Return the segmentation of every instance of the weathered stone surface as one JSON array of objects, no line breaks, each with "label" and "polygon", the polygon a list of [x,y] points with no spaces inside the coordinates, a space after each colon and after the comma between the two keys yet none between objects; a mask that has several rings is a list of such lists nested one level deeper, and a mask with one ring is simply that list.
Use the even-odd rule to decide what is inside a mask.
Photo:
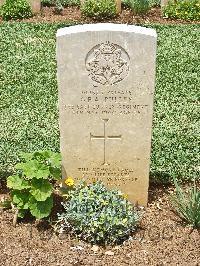
[{"label": "weathered stone surface", "polygon": [[34,13],[35,15],[35,13],[39,13],[41,9],[41,0],[28,0],[31,6],[33,14]]},{"label": "weathered stone surface", "polygon": [[168,4],[169,0],[161,0],[161,7],[164,7]]},{"label": "weathered stone surface", "polygon": [[156,32],[151,29],[133,26],[112,24],[93,24],[76,26],[60,29],[57,33],[57,52],[60,120],[61,150],[63,162],[64,176],[70,176],[79,180],[83,178],[89,181],[102,180],[108,187],[115,187],[125,193],[131,201],[143,205],[147,204],[149,177],[149,167],[151,144],[151,136],[155,71],[156,45]]}]

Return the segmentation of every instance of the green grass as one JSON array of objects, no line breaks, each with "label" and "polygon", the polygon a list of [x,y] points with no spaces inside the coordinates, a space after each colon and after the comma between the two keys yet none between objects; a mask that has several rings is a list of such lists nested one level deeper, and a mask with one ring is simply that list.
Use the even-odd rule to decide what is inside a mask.
[{"label": "green grass", "polygon": [[[32,151],[40,149],[48,149],[59,151],[58,107],[57,98],[56,66],[55,55],[55,35],[57,28],[64,26],[63,24],[39,24],[17,23],[1,23],[0,28],[0,133],[0,177],[5,178],[8,173],[12,171],[20,151]],[[199,41],[200,25],[178,25],[174,26],[152,25],[158,31],[158,44],[157,73],[154,116],[153,138],[151,162],[151,175],[154,180],[163,182],[168,181],[170,177],[174,176],[184,180],[199,177],[200,161],[199,151],[200,135],[199,114],[200,110],[198,105],[199,101],[200,67],[199,61],[200,57],[200,45]]]}]

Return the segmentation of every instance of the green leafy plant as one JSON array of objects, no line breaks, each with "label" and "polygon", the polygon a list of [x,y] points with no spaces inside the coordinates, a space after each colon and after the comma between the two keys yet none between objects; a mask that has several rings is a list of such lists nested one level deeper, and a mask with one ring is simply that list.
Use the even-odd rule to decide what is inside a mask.
[{"label": "green leafy plant", "polygon": [[188,193],[184,192],[180,186],[179,185],[176,179],[174,179],[175,189],[176,187],[176,193],[172,198],[172,202],[179,216],[183,219],[190,225],[191,225],[196,228],[200,227],[200,190],[198,190],[197,186],[192,187]]},{"label": "green leafy plant", "polygon": [[144,14],[148,12],[151,6],[150,7],[150,3],[149,0],[125,0],[124,3],[127,7],[128,7],[136,14]]},{"label": "green leafy plant", "polygon": [[77,186],[76,189],[70,191],[70,195],[69,200],[63,203],[65,212],[58,216],[58,227],[61,232],[71,229],[77,236],[92,243],[105,244],[113,244],[118,243],[128,237],[134,230],[138,219],[138,215],[134,209],[133,205],[126,199],[122,193],[116,190],[108,190],[100,181],[86,186],[82,183]]},{"label": "green leafy plant", "polygon": [[61,161],[60,154],[49,151],[40,151],[32,153],[25,153],[21,154],[22,162],[15,165],[17,172],[16,174],[8,177],[7,180],[7,187],[11,189],[11,196],[12,202],[18,211],[18,217],[23,218],[27,211],[29,210],[32,215],[38,219],[41,219],[49,216],[53,205],[53,198],[52,194],[53,190],[53,186],[50,181],[57,180],[61,179],[60,159]]},{"label": "green leafy plant", "polygon": [[85,0],[81,8],[82,12],[85,16],[99,18],[103,18],[114,17],[116,14],[116,4],[115,0],[98,0],[100,1],[92,0]]},{"label": "green leafy plant", "polygon": [[[63,7],[68,6],[80,6],[81,3],[80,0],[59,0],[60,3]],[[56,0],[43,0],[41,1],[43,6],[49,6],[56,5]]]},{"label": "green leafy plant", "polygon": [[181,0],[177,1],[169,1],[165,8],[164,6],[163,13],[164,17],[169,18],[181,19],[186,20],[200,20],[200,1],[198,0]]},{"label": "green leafy plant", "polygon": [[154,7],[162,5],[161,4],[161,0],[149,0],[150,7]]},{"label": "green leafy plant", "polygon": [[1,8],[1,15],[4,20],[17,19],[28,18],[32,16],[32,10],[30,4],[25,0],[6,0],[6,1],[2,7]]},{"label": "green leafy plant", "polygon": [[64,8],[62,4],[62,1],[60,0],[55,0],[55,4],[56,6],[55,11],[57,14],[61,14],[61,12],[62,12]]},{"label": "green leafy plant", "polygon": [[62,5],[65,6],[80,6],[81,2],[80,0],[61,0]]},{"label": "green leafy plant", "polygon": [[42,5],[45,6],[50,6],[55,4],[55,0],[41,0]]}]

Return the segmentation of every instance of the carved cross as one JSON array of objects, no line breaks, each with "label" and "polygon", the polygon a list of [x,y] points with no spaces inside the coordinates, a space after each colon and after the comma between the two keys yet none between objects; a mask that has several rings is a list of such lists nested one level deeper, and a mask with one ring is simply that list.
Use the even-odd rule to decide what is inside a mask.
[{"label": "carved cross", "polygon": [[115,139],[120,140],[122,139],[122,135],[113,136],[107,135],[106,134],[106,125],[109,120],[110,119],[102,119],[104,123],[104,131],[103,135],[100,135],[96,136],[90,133],[90,138],[91,140],[96,139],[103,140],[104,142],[104,150],[103,161],[103,165],[108,165],[108,163],[106,163],[106,141],[109,140]]}]

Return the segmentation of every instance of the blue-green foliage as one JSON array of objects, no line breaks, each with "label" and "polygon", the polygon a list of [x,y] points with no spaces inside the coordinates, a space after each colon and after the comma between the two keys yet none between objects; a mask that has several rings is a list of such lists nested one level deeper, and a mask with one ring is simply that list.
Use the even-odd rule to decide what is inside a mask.
[{"label": "blue-green foliage", "polygon": [[200,191],[195,183],[192,189],[191,187],[188,193],[184,192],[180,186],[179,185],[176,179],[174,179],[175,186],[176,188],[175,193],[176,194],[172,196],[172,202],[177,213],[186,223],[194,227],[195,228],[200,228]]},{"label": "blue-green foliage", "polygon": [[[151,7],[160,6],[161,2],[160,0],[148,0],[150,8]],[[127,6],[125,7],[130,7],[130,4],[131,0],[122,0],[122,5]]]},{"label": "blue-green foliage", "polygon": [[[59,151],[58,104],[58,96],[56,76],[55,43],[55,36],[57,28],[67,26],[62,24],[1,23],[0,28],[0,132],[0,178],[5,178],[8,173],[13,171],[13,167],[18,159],[18,154],[23,151],[25,152],[46,149]],[[199,45],[200,25],[151,25],[157,30],[158,36],[156,82],[152,148],[151,161],[151,175],[153,179],[162,182],[166,182],[173,176],[183,179],[199,178],[199,166],[200,156],[199,145],[200,139],[199,126],[199,100],[200,66],[199,62],[200,52]]]},{"label": "blue-green foliage", "polygon": [[150,9],[150,5],[149,0],[126,0],[125,3],[125,5],[129,7],[135,14],[143,14],[148,13],[146,12]]},{"label": "blue-green foliage", "polygon": [[78,236],[83,239],[92,243],[105,244],[115,244],[127,238],[134,230],[138,219],[138,215],[129,201],[124,198],[121,192],[114,190],[108,190],[101,182],[85,186],[81,183],[76,189],[71,191],[70,195],[70,199],[63,204],[65,211],[59,217],[59,221],[61,232],[70,229]]}]

